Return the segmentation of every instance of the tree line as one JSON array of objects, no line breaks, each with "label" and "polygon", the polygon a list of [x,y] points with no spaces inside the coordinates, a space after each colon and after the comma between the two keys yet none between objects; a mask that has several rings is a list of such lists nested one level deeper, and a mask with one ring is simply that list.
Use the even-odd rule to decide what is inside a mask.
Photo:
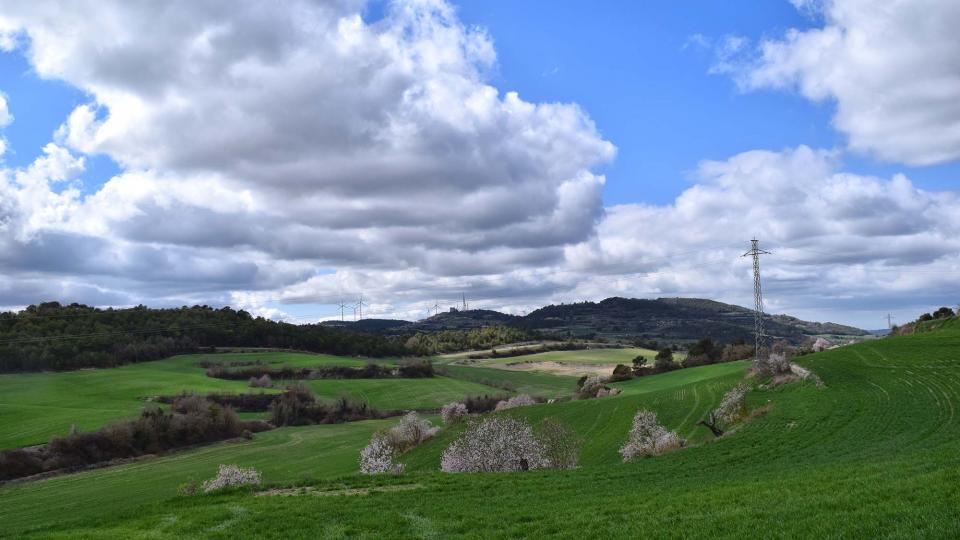
[{"label": "tree line", "polygon": [[290,349],[349,356],[388,357],[417,355],[419,350],[409,349],[402,339],[361,333],[313,324],[297,325],[254,317],[246,311],[205,306],[153,309],[141,305],[130,309],[101,309],[79,304],[62,305],[56,301],[30,306],[19,312],[0,312],[0,372],[66,370],[90,367],[113,367],[129,363],[155,360],[178,354],[201,352],[216,347],[257,347]]}]

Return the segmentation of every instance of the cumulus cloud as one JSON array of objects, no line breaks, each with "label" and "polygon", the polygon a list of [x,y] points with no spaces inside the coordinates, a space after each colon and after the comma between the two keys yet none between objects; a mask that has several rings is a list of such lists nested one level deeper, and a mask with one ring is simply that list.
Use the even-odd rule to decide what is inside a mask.
[{"label": "cumulus cloud", "polygon": [[792,29],[780,38],[760,42],[756,58],[740,58],[735,63],[727,56],[720,59],[718,70],[733,73],[743,88],[794,89],[813,101],[832,100],[836,102],[835,127],[848,136],[850,149],[889,161],[915,165],[944,163],[960,158],[960,103],[957,98],[960,87],[960,35],[955,31],[960,22],[960,3],[952,0],[934,0],[878,2],[869,0],[794,0],[797,9],[822,18],[822,25],[806,30]]},{"label": "cumulus cloud", "polygon": [[[700,165],[694,184],[669,205],[601,205],[604,178],[595,171],[615,157],[615,148],[576,104],[532,103],[486,82],[497,60],[492,40],[483,30],[461,24],[453,8],[440,0],[392,2],[381,20],[364,20],[364,2],[291,2],[284,6],[228,2],[180,3],[81,2],[59,5],[0,1],[0,34],[44,77],[65,81],[91,96],[71,113],[33,165],[0,169],[0,268],[7,279],[0,290],[0,304],[15,305],[55,298],[99,304],[233,304],[270,317],[291,319],[296,304],[334,304],[364,291],[368,315],[419,317],[437,300],[445,304],[465,291],[474,305],[518,313],[543,303],[625,296],[706,296],[743,304],[751,301],[749,265],[739,257],[754,234],[777,253],[764,261],[772,307],[818,317],[832,306],[848,315],[853,305],[909,305],[951,289],[942,276],[958,272],[958,194],[921,192],[904,176],[876,178],[845,173],[839,153],[802,147],[780,151],[754,151]],[[89,194],[82,189],[86,155],[107,154],[123,171]],[[733,35],[720,42],[731,61],[750,44]]]}]

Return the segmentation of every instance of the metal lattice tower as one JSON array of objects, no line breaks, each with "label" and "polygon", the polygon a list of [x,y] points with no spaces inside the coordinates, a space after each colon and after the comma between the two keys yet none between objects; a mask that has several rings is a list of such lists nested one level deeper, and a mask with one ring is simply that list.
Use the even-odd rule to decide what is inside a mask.
[{"label": "metal lattice tower", "polygon": [[757,361],[761,359],[765,338],[763,320],[764,310],[760,272],[760,256],[766,254],[770,253],[759,248],[759,240],[751,239],[751,250],[741,256],[751,256],[753,261],[754,290],[755,310],[754,318],[755,320],[755,353]]}]

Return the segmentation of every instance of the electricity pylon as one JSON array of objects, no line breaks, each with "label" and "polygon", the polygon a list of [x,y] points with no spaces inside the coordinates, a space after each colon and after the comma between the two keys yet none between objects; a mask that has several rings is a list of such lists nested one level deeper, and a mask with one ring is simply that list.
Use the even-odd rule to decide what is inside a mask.
[{"label": "electricity pylon", "polygon": [[755,353],[757,362],[761,360],[765,337],[763,320],[764,310],[761,281],[760,272],[760,256],[766,254],[770,253],[759,248],[759,240],[751,239],[751,250],[742,255],[744,257],[751,256],[753,261],[754,289],[755,311],[754,316],[755,338]]}]

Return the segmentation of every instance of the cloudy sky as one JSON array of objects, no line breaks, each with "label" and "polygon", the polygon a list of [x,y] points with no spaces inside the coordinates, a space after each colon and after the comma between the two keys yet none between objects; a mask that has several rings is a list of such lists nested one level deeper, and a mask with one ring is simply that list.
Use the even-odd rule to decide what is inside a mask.
[{"label": "cloudy sky", "polygon": [[755,235],[772,254],[763,259],[766,299],[771,311],[877,329],[888,312],[903,322],[932,307],[960,303],[960,20],[960,3],[950,0],[823,0],[703,2],[677,7],[674,2],[518,2],[514,0],[461,0],[233,2],[27,2],[0,0],[0,308],[14,308],[51,299],[105,306],[233,305],[267,316],[303,321],[333,316],[339,299],[354,303],[362,291],[367,316],[420,318],[435,301],[446,307],[466,294],[472,305],[518,313],[549,303],[629,297],[693,296],[751,305],[750,262],[740,257]]}]

